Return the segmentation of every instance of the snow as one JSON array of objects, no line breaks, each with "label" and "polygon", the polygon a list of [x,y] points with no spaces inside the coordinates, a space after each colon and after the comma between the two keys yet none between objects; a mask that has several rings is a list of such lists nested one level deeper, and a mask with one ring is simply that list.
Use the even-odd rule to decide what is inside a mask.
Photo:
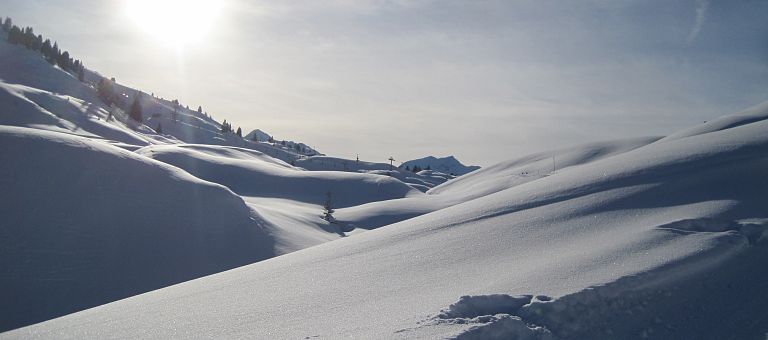
[{"label": "snow", "polygon": [[478,166],[465,166],[453,156],[449,156],[441,158],[437,158],[433,156],[429,156],[422,158],[404,162],[399,166],[403,169],[407,167],[413,169],[415,165],[423,169],[429,168],[431,170],[453,175],[461,176],[481,168]]},{"label": "snow", "polygon": [[217,156],[210,153],[201,152],[196,148],[183,145],[154,145],[137,150],[136,153],[179,167],[202,179],[222,184],[243,196],[268,197],[287,199],[308,203],[323,204],[326,192],[331,192],[336,207],[347,207],[376,201],[420,195],[420,192],[391,177],[357,173],[322,171],[303,171],[286,164],[279,164],[258,159],[238,159]]},{"label": "snow", "polygon": [[[658,140],[658,137],[647,137],[586,144],[558,150],[536,153],[496,164],[454,179],[430,189],[427,196],[423,198],[408,198],[378,202],[337,210],[336,219],[344,223],[359,228],[372,229],[398,222],[498,192],[548,176],[553,173],[553,155],[561,171],[567,168],[585,164],[607,157],[630,151]],[[419,173],[425,176],[432,175],[425,170]]]},{"label": "snow", "polygon": [[[768,273],[764,270],[768,257],[768,102],[664,137],[633,138],[580,145],[519,156],[456,178],[436,170],[412,173],[380,163],[301,153],[290,142],[273,144],[257,141],[237,135],[219,132],[219,123],[194,111],[174,107],[172,101],[143,95],[146,125],[124,122],[119,111],[100,102],[93,88],[45,62],[34,53],[0,42],[0,142],[5,150],[0,155],[0,319],[0,339],[33,338],[273,338],[640,339],[760,339],[768,333]],[[325,193],[333,193],[335,223],[322,219]],[[137,91],[118,84],[118,91],[130,99]],[[91,83],[99,76],[88,71]],[[162,123],[163,135],[153,129]]]},{"label": "snow", "polygon": [[61,133],[16,127],[0,126],[0,142],[5,149],[0,155],[0,202],[1,245],[0,250],[0,300],[4,301],[0,314],[0,328],[5,330],[48,319],[274,256],[274,241],[263,229],[258,214],[227,188],[200,180],[174,167],[145,158],[105,143]]},{"label": "snow", "polygon": [[447,181],[455,176],[428,170],[417,173],[405,170],[405,167],[395,167],[388,163],[378,163],[359,160],[352,160],[328,156],[314,156],[298,159],[293,163],[298,167],[313,171],[332,171],[355,172],[374,174],[393,177],[403,182],[420,191],[425,192],[434,187]]},{"label": "snow", "polygon": [[248,140],[258,141],[265,142],[269,141],[272,137],[270,135],[263,131],[259,129],[256,129],[245,135],[247,136],[243,137]]},{"label": "snow", "polygon": [[155,291],[3,334],[3,338],[200,337],[247,338],[490,338],[644,338],[758,338],[766,333],[765,262],[768,258],[768,248],[764,242],[768,184],[765,178],[768,121],[762,120],[714,132],[631,148],[617,146],[621,153],[557,171],[501,191],[402,222],[218,274]]}]

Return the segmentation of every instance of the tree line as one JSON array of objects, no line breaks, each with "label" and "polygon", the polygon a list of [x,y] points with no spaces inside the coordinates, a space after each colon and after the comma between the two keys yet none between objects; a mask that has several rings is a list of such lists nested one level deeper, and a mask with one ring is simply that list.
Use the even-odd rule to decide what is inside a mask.
[{"label": "tree line", "polygon": [[33,28],[29,27],[21,28],[13,23],[13,21],[10,17],[6,17],[2,22],[2,30],[6,32],[8,41],[12,44],[21,45],[30,50],[40,52],[44,59],[53,65],[58,65],[62,70],[75,73],[80,81],[84,81],[84,66],[81,61],[72,57],[68,51],[62,51],[59,47],[57,42],[53,42],[49,39],[45,39],[41,34],[35,35]]},{"label": "tree line", "polygon": [[[38,52],[51,64],[57,66],[66,71],[76,75],[81,82],[85,82],[85,68],[81,60],[72,57],[68,51],[62,51],[57,42],[53,42],[39,34],[35,34],[32,27],[26,27],[22,28],[14,24],[10,17],[6,17],[1,21],[0,28],[6,33],[9,43],[23,46],[30,50]],[[128,117],[137,122],[142,123],[143,119],[142,97],[145,94],[138,90],[130,103],[125,99],[129,98],[116,91],[116,78],[101,78],[96,85],[97,95],[108,105],[113,105],[127,111]],[[242,131],[240,127],[235,130],[231,124],[224,120],[220,128],[221,133],[231,133],[243,138]],[[172,115],[173,120],[177,120],[177,111],[181,106],[178,100],[173,100],[174,108]],[[309,150],[295,143],[292,147],[298,152],[305,153]],[[205,117],[213,118],[199,106],[196,111]],[[162,134],[162,127],[159,123],[155,130]],[[270,137],[270,143],[276,144],[274,140]],[[282,146],[286,146],[286,141],[281,141]],[[255,133],[252,140],[257,141]],[[108,119],[112,118],[111,112]]]}]

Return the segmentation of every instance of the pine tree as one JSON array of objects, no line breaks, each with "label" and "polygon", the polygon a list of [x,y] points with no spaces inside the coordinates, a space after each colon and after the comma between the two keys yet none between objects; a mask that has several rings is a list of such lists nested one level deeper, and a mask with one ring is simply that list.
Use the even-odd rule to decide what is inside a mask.
[{"label": "pine tree", "polygon": [[41,48],[43,43],[43,39],[42,35],[39,35],[33,40],[32,49],[36,51],[40,51]]},{"label": "pine tree", "polygon": [[18,26],[14,25],[13,25],[8,34],[8,41],[12,44],[17,44],[21,43],[21,38],[22,34],[21,30]]},{"label": "pine tree", "polygon": [[66,71],[70,69],[69,61],[70,57],[68,51],[64,51],[59,57],[57,61],[57,63],[60,67]]},{"label": "pine tree", "polygon": [[3,21],[2,29],[7,32],[9,32],[13,26],[13,23],[11,18],[10,17],[6,17],[4,23]]},{"label": "pine tree", "polygon": [[324,219],[329,222],[333,222],[333,218],[332,214],[336,211],[333,208],[332,194],[329,190],[327,193],[326,191],[326,198],[324,204]]},{"label": "pine tree", "polygon": [[134,96],[134,100],[129,111],[129,117],[135,121],[141,123],[143,120],[142,110],[141,103],[140,104],[141,93],[136,92],[138,93]]},{"label": "pine tree", "polygon": [[106,104],[111,105],[113,100],[113,95],[114,95],[113,91],[114,85],[113,87],[114,82],[111,80],[106,78],[102,78],[99,82],[97,86],[97,93],[99,96]]},{"label": "pine tree", "polygon": [[240,127],[239,126],[236,132],[237,136],[242,138],[242,131]]},{"label": "pine tree", "polygon": [[79,63],[78,70],[78,80],[82,82],[85,82],[85,79],[84,68],[81,63],[80,65]]},{"label": "pine tree", "polygon": [[50,58],[51,53],[52,49],[51,41],[48,39],[46,39],[43,43],[41,49],[40,48],[41,53],[44,57],[46,59]]},{"label": "pine tree", "polygon": [[202,108],[200,105],[197,110],[198,113],[202,114]]},{"label": "pine tree", "polygon": [[159,122],[155,130],[157,134],[163,134],[162,126]]}]

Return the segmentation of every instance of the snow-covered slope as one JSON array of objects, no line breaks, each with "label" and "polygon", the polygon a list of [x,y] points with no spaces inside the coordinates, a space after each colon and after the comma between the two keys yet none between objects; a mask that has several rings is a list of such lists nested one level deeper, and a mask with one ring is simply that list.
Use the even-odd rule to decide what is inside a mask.
[{"label": "snow-covered slope", "polygon": [[410,171],[406,171],[404,167],[395,167],[387,163],[378,163],[327,156],[312,156],[314,157],[300,158],[293,163],[298,167],[313,171],[332,171],[355,172],[381,175],[395,178],[423,192],[425,192],[437,185],[441,184],[454,177],[454,176],[426,170],[418,173],[414,173]]},{"label": "snow-covered slope", "polygon": [[[121,107],[107,105],[97,96],[95,87],[104,76],[89,70],[85,71],[85,82],[80,82],[75,76],[52,65],[42,58],[39,52],[30,51],[21,46],[8,43],[5,38],[0,39],[0,124],[5,125],[30,127],[73,134],[112,141],[128,149],[154,144],[188,143],[233,146],[261,151],[288,162],[319,152],[310,148],[303,153],[293,149],[293,142],[286,146],[253,141],[239,137],[232,133],[220,133],[221,124],[209,116],[167,99],[154,97],[145,93],[140,94],[144,121],[144,125],[129,121]],[[115,82],[113,86],[115,96],[127,107],[140,91]],[[155,132],[158,127],[162,127],[162,135]]]},{"label": "snow-covered slope", "polygon": [[267,142],[273,137],[267,133],[259,129],[255,129],[249,133],[244,137],[245,139],[255,141]]},{"label": "snow-covered slope", "polygon": [[156,145],[137,150],[137,153],[181,168],[200,178],[225,185],[237,193],[244,196],[284,198],[301,202],[323,204],[326,192],[331,192],[335,207],[347,207],[372,202],[422,194],[418,191],[391,177],[357,173],[322,171],[303,171],[286,164],[267,161],[270,157],[263,155],[249,159],[225,157],[207,152],[211,147],[188,145]]},{"label": "snow-covered slope", "polygon": [[438,171],[447,174],[451,174],[456,176],[460,176],[481,168],[478,166],[466,166],[459,161],[453,156],[449,156],[441,158],[437,158],[433,156],[428,156],[423,158],[407,161],[401,164],[400,167],[404,169],[407,167],[413,169],[416,165],[422,169],[426,169],[428,168],[434,171]]},{"label": "snow-covered slope", "polygon": [[658,137],[647,137],[594,143],[545,152],[536,153],[496,164],[456,178],[430,189],[426,197],[407,198],[377,202],[341,209],[335,214],[338,220],[348,225],[366,229],[376,228],[401,221],[485,196],[552,175],[555,165],[562,171],[571,167],[587,164],[608,157],[627,152],[655,141]]},{"label": "snow-covered slope", "polygon": [[765,293],[768,257],[768,180],[765,175],[768,164],[768,120],[757,120],[716,131],[651,144],[580,166],[560,169],[553,174],[417,218],[266,261],[159,290],[0,335],[1,338],[198,337],[243,338],[473,338],[574,339],[596,338],[717,339],[761,339],[768,330],[768,297]]},{"label": "snow-covered slope", "polygon": [[467,200],[487,195],[546,176],[569,167],[585,164],[629,151],[656,141],[659,137],[646,137],[593,143],[549,151],[535,153],[496,164],[457,178],[430,190],[428,194],[452,194],[467,197]]},{"label": "snow-covered slope", "polygon": [[179,169],[98,141],[66,134],[25,128],[0,126],[0,188],[0,281],[0,331],[45,320],[166,286],[250,263],[274,256],[274,241],[263,229],[260,217],[245,204],[242,199],[223,186],[203,181]]},{"label": "snow-covered slope", "polygon": [[727,115],[705,123],[672,134],[660,140],[662,142],[718,131],[768,119],[768,101],[735,114]]},{"label": "snow-covered slope", "polygon": [[0,82],[0,116],[0,124],[4,125],[25,127],[53,131],[133,145],[145,145],[155,141],[140,131],[129,129],[115,120],[107,121],[108,112],[97,104],[91,103],[75,98],[21,85],[13,85]]}]

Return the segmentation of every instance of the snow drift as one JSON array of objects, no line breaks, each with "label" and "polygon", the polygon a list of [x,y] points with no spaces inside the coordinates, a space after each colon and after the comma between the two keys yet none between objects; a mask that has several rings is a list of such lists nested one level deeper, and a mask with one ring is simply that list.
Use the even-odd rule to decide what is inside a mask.
[{"label": "snow drift", "polygon": [[282,163],[265,160],[270,158],[264,155],[250,159],[223,157],[203,151],[208,148],[198,146],[176,145],[167,145],[163,146],[150,146],[136,151],[137,153],[181,168],[200,178],[225,185],[237,193],[244,196],[269,197],[288,199],[310,203],[323,204],[326,192],[331,192],[335,207],[347,207],[375,201],[392,199],[422,194],[416,190],[395,179],[385,176],[343,172],[319,171],[303,171]]},{"label": "snow drift", "polygon": [[762,338],[768,330],[765,265],[768,258],[766,239],[768,224],[768,181],[765,176],[768,163],[768,121],[758,120],[715,131],[651,144],[593,162],[571,168],[464,203],[389,226],[219,274],[145,294],[0,335],[4,338],[23,337],[84,338],[108,334],[117,337],[333,338],[600,338]]},{"label": "snow drift", "polygon": [[262,229],[259,216],[248,208],[242,199],[223,186],[200,180],[176,168],[88,138],[25,128],[0,126],[0,142],[5,150],[0,155],[0,259],[0,330],[6,330],[45,320],[166,286],[251,263],[274,256],[273,241]]}]

